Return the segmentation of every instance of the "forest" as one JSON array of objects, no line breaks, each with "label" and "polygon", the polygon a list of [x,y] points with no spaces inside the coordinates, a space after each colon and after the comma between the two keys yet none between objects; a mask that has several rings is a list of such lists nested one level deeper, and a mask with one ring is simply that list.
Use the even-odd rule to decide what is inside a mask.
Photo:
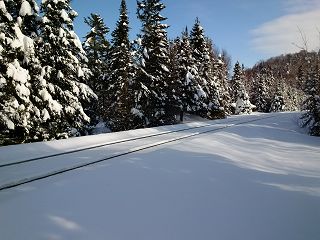
[{"label": "forest", "polygon": [[102,17],[94,13],[84,19],[90,30],[82,42],[74,30],[73,23],[78,14],[72,9],[70,0],[42,0],[40,7],[35,0],[0,0],[0,145],[52,140],[89,134],[97,123],[102,122],[112,131],[119,131],[181,123],[186,113],[200,116],[209,119],[217,119],[224,118],[232,114],[249,114],[253,111],[266,112],[291,111],[302,111],[301,126],[308,127],[311,135],[320,136],[320,52],[310,52],[303,50],[298,53],[279,56],[258,63],[253,67],[247,70],[238,60],[233,67],[228,52],[219,50],[208,36],[197,17],[193,26],[182,29],[175,39],[168,39],[166,20],[162,13],[166,6],[159,0],[137,0],[136,16],[141,22],[140,34],[133,41],[129,39],[130,26],[126,1],[121,0],[118,19],[115,29],[111,30],[106,26]]}]

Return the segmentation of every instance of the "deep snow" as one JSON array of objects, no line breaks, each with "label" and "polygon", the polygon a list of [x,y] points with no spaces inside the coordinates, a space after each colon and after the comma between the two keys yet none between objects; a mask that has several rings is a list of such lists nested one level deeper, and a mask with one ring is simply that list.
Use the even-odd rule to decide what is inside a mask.
[{"label": "deep snow", "polygon": [[[0,239],[9,240],[31,239],[66,240],[101,240],[105,239],[118,240],[213,240],[229,240],[233,239],[246,240],[318,240],[320,235],[320,138],[308,136],[297,125],[298,113],[275,113],[275,117],[232,127],[121,157],[102,163],[0,192]],[[181,128],[185,125],[174,126],[102,135],[53,142],[4,147],[0,148],[0,161],[14,161],[57,151],[64,151],[88,145],[95,145],[103,142],[166,131],[171,128]],[[116,145],[105,150],[105,155],[114,150],[119,151],[127,149],[127,145]],[[237,116],[219,123],[224,123],[237,119],[248,119],[256,116]],[[84,152],[77,157],[89,158],[90,154]],[[188,123],[194,126],[206,123]],[[99,153],[91,151],[91,156]]]}]

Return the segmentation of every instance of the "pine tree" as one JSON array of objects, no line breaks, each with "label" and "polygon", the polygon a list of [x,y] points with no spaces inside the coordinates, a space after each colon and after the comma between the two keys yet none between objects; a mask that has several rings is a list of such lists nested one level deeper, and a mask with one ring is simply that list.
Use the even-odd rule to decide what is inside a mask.
[{"label": "pine tree", "polygon": [[284,96],[285,90],[283,81],[281,80],[282,79],[278,80],[275,93],[271,101],[271,104],[269,112],[281,112],[286,110],[285,98]]},{"label": "pine tree", "polygon": [[14,142],[23,142],[28,141],[31,137],[30,131],[33,127],[32,114],[34,107],[30,100],[31,92],[30,75],[28,69],[25,68],[28,64],[34,55],[34,47],[32,39],[22,33],[21,28],[23,28],[25,22],[24,20],[25,16],[31,16],[35,14],[36,4],[32,10],[28,1],[0,1],[0,67],[0,135],[1,137],[0,144]]},{"label": "pine tree", "polygon": [[198,74],[196,68],[194,59],[192,55],[192,49],[190,44],[189,35],[187,28],[182,34],[181,38],[177,39],[175,43],[177,49],[176,50],[175,58],[174,59],[177,72],[176,78],[179,85],[176,89],[179,89],[178,96],[180,103],[181,116],[180,120],[183,120],[183,113],[187,113],[186,112],[194,114],[198,111],[198,96],[197,98],[198,91],[198,82],[196,81]]},{"label": "pine tree", "polygon": [[80,132],[91,119],[84,112],[83,104],[89,101],[96,96],[88,86],[84,84],[87,80],[89,75],[89,71],[84,64],[87,60],[79,38],[73,30],[73,21],[78,14],[70,7],[70,0],[42,0],[41,10],[43,14],[42,23],[40,27],[41,38],[39,41],[39,50],[40,60],[43,67],[41,74],[42,84],[42,89],[39,93],[42,104],[41,114],[44,121],[44,129],[47,129],[49,138],[59,138],[77,134]]},{"label": "pine tree", "polygon": [[221,106],[224,108],[225,114],[231,114],[232,112],[232,107],[231,105],[232,103],[230,94],[231,90],[228,78],[228,69],[223,56],[221,54],[215,64],[216,70],[216,77],[220,84],[220,98]]},{"label": "pine tree", "polygon": [[309,129],[309,133],[312,135],[316,136],[320,136],[320,67],[316,66],[311,69],[307,76],[305,90],[308,95],[303,103],[303,107],[306,112],[302,115],[303,125],[305,127],[307,126]]},{"label": "pine tree", "polygon": [[267,69],[263,68],[257,76],[255,80],[255,83],[253,89],[252,103],[256,106],[256,110],[260,112],[268,112],[270,108],[270,103],[269,90],[268,88],[270,81],[269,79],[270,75]]},{"label": "pine tree", "polygon": [[134,128],[136,127],[135,117],[132,112],[132,108],[134,107],[132,81],[134,74],[133,61],[131,51],[131,45],[129,39],[129,21],[127,11],[126,1],[122,0],[120,8],[120,16],[115,29],[112,33],[112,44],[110,56],[110,74],[108,79],[109,105],[109,110],[108,108],[109,115],[107,119],[111,130],[116,131],[126,130]]},{"label": "pine tree", "polygon": [[137,1],[138,5],[137,14],[142,23],[142,30],[139,41],[140,43],[140,64],[135,81],[139,89],[137,93],[137,102],[135,108],[140,115],[142,114],[144,119],[145,125],[152,126],[175,123],[175,112],[171,109],[173,99],[172,96],[172,87],[168,81],[170,73],[169,70],[168,43],[166,30],[168,25],[161,23],[167,19],[161,15],[162,10],[165,9],[165,5],[159,0],[143,0],[141,1]]},{"label": "pine tree", "polygon": [[190,34],[190,42],[192,49],[192,53],[195,63],[197,73],[195,79],[198,85],[197,88],[197,111],[199,115],[203,117],[207,117],[208,109],[208,91],[209,93],[208,86],[208,81],[207,83],[205,68],[208,66],[209,54],[206,44],[203,27],[201,26],[198,18],[197,17]]},{"label": "pine tree", "polygon": [[106,37],[106,33],[107,35],[110,29],[105,26],[104,22],[100,15],[95,14],[91,14],[91,17],[85,18],[85,22],[91,29],[85,37],[85,40],[83,44],[83,47],[87,55],[88,61],[88,67],[91,71],[91,74],[88,79],[87,82],[90,88],[94,90],[99,99],[91,104],[90,111],[91,119],[93,119],[92,124],[94,124],[101,118],[105,118],[109,114],[107,106],[108,106],[107,100],[110,94],[107,90],[108,86],[106,79],[109,75],[108,62],[109,58],[110,44]]},{"label": "pine tree", "polygon": [[180,45],[181,41],[179,37],[177,37],[174,41],[170,41],[169,44],[169,57],[170,63],[169,67],[170,75],[170,81],[173,86],[174,84],[174,92],[173,97],[174,95],[176,105],[171,107],[177,108],[177,112],[180,111],[180,122],[183,122],[184,116],[184,112],[183,99],[182,101],[183,96],[184,86],[183,87],[184,82],[185,81],[180,78],[181,71],[181,67],[179,59],[180,56],[179,53],[181,50]]},{"label": "pine tree", "polygon": [[235,115],[236,114],[250,114],[255,106],[251,104],[250,100],[245,88],[243,81],[244,76],[243,75],[243,69],[237,61],[234,68],[234,73],[232,79],[233,105]]},{"label": "pine tree", "polygon": [[209,109],[208,116],[210,119],[214,119],[225,118],[228,106],[227,105],[228,97],[228,93],[225,88],[226,81],[227,76],[226,69],[224,69],[224,64],[221,58],[218,57],[216,51],[215,51],[213,42],[210,38],[206,38],[207,45],[209,53],[209,64],[207,70],[206,70],[208,78],[209,100]]},{"label": "pine tree", "polygon": [[210,58],[210,51],[209,49],[210,43],[204,34],[204,30],[200,23],[199,19],[197,18],[190,34],[190,41],[193,52],[193,56],[197,72],[198,92],[198,114],[203,117],[214,119],[215,118],[220,118],[220,115],[224,115],[223,110],[220,105],[219,100],[220,95],[218,82],[214,78],[214,63],[212,58]]}]

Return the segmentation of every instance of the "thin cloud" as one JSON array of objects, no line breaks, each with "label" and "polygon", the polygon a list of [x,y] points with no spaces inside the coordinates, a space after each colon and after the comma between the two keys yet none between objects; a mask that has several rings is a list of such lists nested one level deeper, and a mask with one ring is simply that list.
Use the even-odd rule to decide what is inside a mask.
[{"label": "thin cloud", "polygon": [[[251,43],[254,50],[261,53],[271,56],[281,54],[297,52],[302,50],[297,46],[304,47],[304,37],[306,40],[308,50],[318,50],[320,46],[320,35],[319,31],[320,27],[320,5],[318,2],[311,0],[307,1],[297,0],[291,0],[289,5],[287,5],[287,10],[293,13],[291,13],[266,23],[251,31],[253,38]],[[305,8],[301,7],[304,2]],[[299,13],[297,12],[300,5]]]},{"label": "thin cloud", "polygon": [[286,0],[283,2],[284,6],[284,10],[290,13],[299,13],[312,10],[312,9],[319,8],[320,6],[320,1],[318,0]]}]

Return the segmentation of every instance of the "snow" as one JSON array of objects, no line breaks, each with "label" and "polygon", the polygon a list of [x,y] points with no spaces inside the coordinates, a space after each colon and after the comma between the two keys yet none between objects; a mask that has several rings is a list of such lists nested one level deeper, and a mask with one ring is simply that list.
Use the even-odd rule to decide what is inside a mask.
[{"label": "snow", "polygon": [[141,46],[142,44],[142,40],[143,39],[139,38],[136,40],[138,45]]},{"label": "snow", "polygon": [[4,13],[7,12],[6,7],[3,0],[1,0],[0,3],[0,10],[4,12]]},{"label": "snow", "polygon": [[197,91],[198,97],[199,97],[202,98],[200,97],[206,98],[207,96],[205,92],[201,86],[199,84],[198,87]]},{"label": "snow", "polygon": [[185,85],[188,85],[192,83],[193,75],[188,71],[186,75],[186,78]]},{"label": "snow", "polygon": [[149,59],[149,57],[147,48],[144,48],[143,50],[143,54],[146,59]]},{"label": "snow", "polygon": [[63,79],[64,77],[64,75],[61,71],[60,69],[57,74],[57,78],[59,79]]},{"label": "snow", "polygon": [[12,16],[8,13],[4,2],[5,1],[1,0],[0,3],[0,9],[9,21],[12,21],[13,20]]},{"label": "snow", "polygon": [[141,118],[143,118],[144,115],[143,114],[141,111],[135,108],[132,108],[131,111],[132,114]]},{"label": "snow", "polygon": [[25,16],[30,16],[34,13],[32,13],[32,9],[28,1],[24,0],[21,5],[20,12],[19,10],[19,15],[24,17]]},{"label": "snow", "polygon": [[169,70],[165,65],[161,64],[161,68],[166,72],[171,72]]},{"label": "snow", "polygon": [[33,54],[34,56],[34,43],[32,39],[26,36],[22,33],[20,28],[18,24],[17,23],[14,27],[15,33],[17,37],[12,41],[11,46],[14,48],[21,48],[27,58],[26,60],[28,61],[28,57],[29,59]]},{"label": "snow", "polygon": [[70,31],[70,32],[72,39],[72,40],[74,44],[79,50],[83,51],[82,46],[82,44],[79,38],[75,32],[74,31]]},{"label": "snow", "polygon": [[69,17],[68,13],[63,9],[61,11],[61,17],[64,21],[70,23],[68,22],[72,22],[72,21]]},{"label": "snow", "polygon": [[[87,167],[0,192],[0,230],[2,239],[42,239],[95,240],[106,239],[161,240],[165,239],[184,240],[238,239],[281,240],[285,239],[296,240],[306,239],[317,240],[320,234],[319,224],[320,218],[320,139],[306,135],[297,125],[297,119],[301,113],[275,113],[235,116],[224,120],[200,122],[84,137],[52,142],[0,147],[0,163],[20,160],[45,154],[58,152],[145,135],[159,133],[174,129],[214,124],[210,129],[229,125],[230,127],[176,142],[144,150]],[[42,168],[52,169],[59,164],[67,166],[73,162],[94,160],[169,139],[186,135],[201,131],[199,128],[183,132],[129,142],[53,158],[38,162],[34,170],[39,174]],[[20,174],[34,174],[27,164],[20,167],[0,168],[0,183],[7,177],[15,179]],[[240,125],[231,125],[239,122],[247,122]],[[248,122],[254,119],[261,119],[260,121]]]},{"label": "snow", "polygon": [[14,123],[9,119],[5,116],[3,118],[4,122],[6,125],[8,129],[13,130],[15,129]]},{"label": "snow", "polygon": [[28,101],[28,98],[30,94],[30,90],[29,89],[26,85],[28,81],[30,78],[29,74],[27,70],[22,68],[16,59],[13,63],[9,63],[8,65],[7,72],[7,76],[12,78],[15,82],[15,86],[17,95],[22,99]]},{"label": "snow", "polygon": [[85,75],[81,67],[78,67],[78,73],[77,75],[80,79],[80,77],[84,77]]}]

